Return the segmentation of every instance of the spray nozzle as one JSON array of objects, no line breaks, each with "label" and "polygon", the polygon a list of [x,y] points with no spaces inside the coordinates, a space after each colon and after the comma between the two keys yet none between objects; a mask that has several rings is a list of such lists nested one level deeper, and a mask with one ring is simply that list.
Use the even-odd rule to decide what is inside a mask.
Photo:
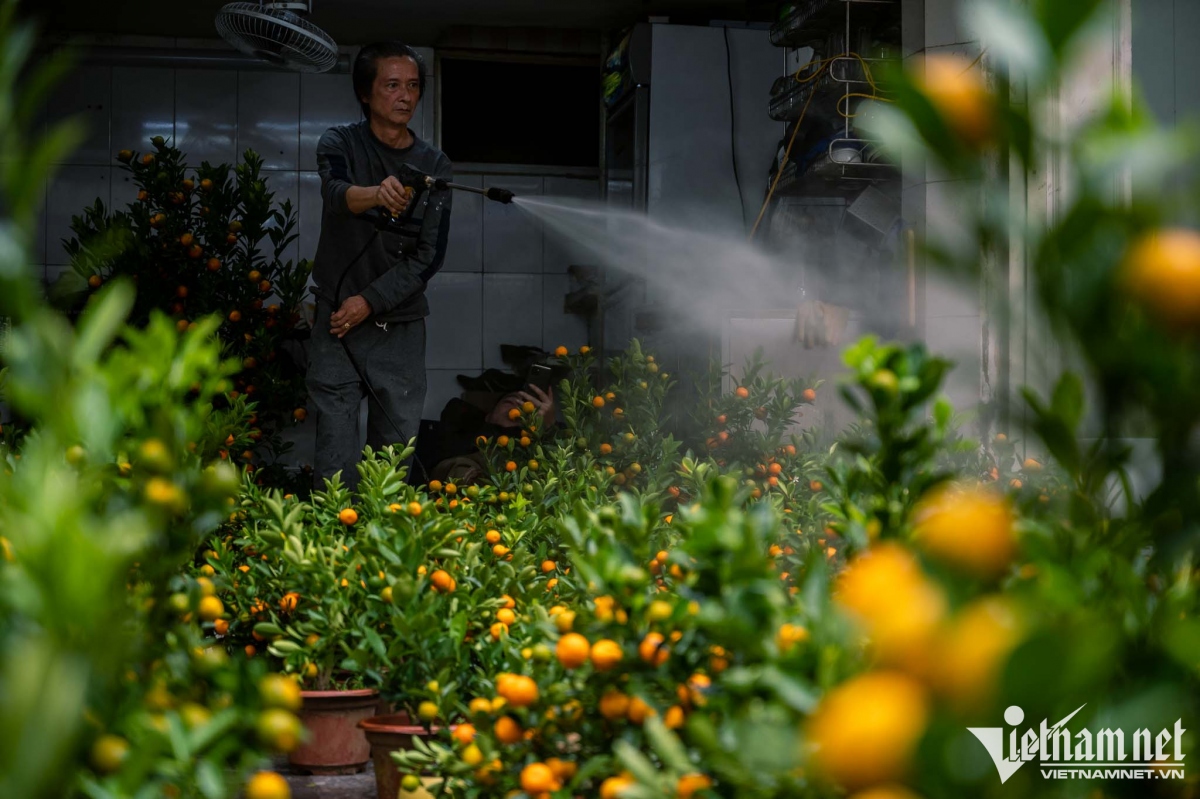
[{"label": "spray nozzle", "polygon": [[485,196],[489,199],[504,204],[511,204],[515,197],[514,192],[501,188],[494,187],[488,189]]},{"label": "spray nozzle", "polygon": [[504,204],[511,204],[515,196],[513,192],[502,188],[496,187],[485,189],[449,182],[443,179],[430,178],[430,186],[439,190],[449,189],[483,195],[490,200]]},{"label": "spray nozzle", "polygon": [[403,165],[396,176],[404,186],[412,187],[417,195],[423,194],[427,190],[436,190],[440,191],[449,190],[463,191],[482,195],[490,200],[504,204],[511,204],[515,197],[514,193],[503,188],[495,187],[484,189],[455,183],[423,173],[407,165]]}]

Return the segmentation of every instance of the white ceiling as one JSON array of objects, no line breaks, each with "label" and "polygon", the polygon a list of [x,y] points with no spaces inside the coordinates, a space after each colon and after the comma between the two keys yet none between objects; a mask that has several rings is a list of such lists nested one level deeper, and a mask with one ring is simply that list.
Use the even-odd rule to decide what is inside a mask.
[{"label": "white ceiling", "polygon": [[[314,0],[311,20],[329,32],[341,46],[394,37],[418,45],[435,45],[448,27],[461,25],[568,28],[603,31],[616,29],[653,15],[670,16],[676,21],[702,22],[708,19],[767,19],[774,0]],[[46,28],[55,32],[207,38],[215,36],[213,20],[222,0],[107,0],[22,0],[22,6],[30,13],[41,17]]]}]

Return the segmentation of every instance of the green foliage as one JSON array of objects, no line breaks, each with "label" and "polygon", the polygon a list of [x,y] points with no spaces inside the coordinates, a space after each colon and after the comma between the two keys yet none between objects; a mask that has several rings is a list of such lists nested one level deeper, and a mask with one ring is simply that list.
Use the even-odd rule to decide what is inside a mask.
[{"label": "green foliage", "polygon": [[143,328],[155,311],[169,312],[179,331],[212,313],[222,320],[218,331],[225,356],[240,364],[230,383],[213,398],[218,406],[236,405],[241,397],[252,403],[249,429],[235,454],[258,452],[261,464],[269,467],[258,479],[286,488],[292,481],[274,461],[288,450],[280,435],[306,401],[303,370],[294,358],[305,332],[300,323],[310,264],[285,259],[287,249],[297,240],[297,216],[289,200],[277,206],[258,155],[248,150],[237,166],[204,164],[193,170],[186,164],[184,154],[161,137],[153,137],[151,152],[121,151],[116,157],[138,190],[138,198],[123,209],[109,209],[99,200],[72,219],[73,238],[63,242],[73,270],[51,290],[59,306],[76,313],[89,295],[111,280],[126,278],[135,282],[137,292],[129,321]]},{"label": "green foliage", "polygon": [[222,414],[200,398],[217,392],[230,371],[213,336],[218,322],[204,319],[182,336],[162,314],[151,314],[142,330],[125,326],[135,295],[127,281],[116,281],[95,294],[74,327],[42,303],[25,254],[42,185],[79,135],[74,125],[56,126],[34,144],[29,134],[40,97],[65,68],[58,58],[32,70],[21,93],[14,86],[35,41],[31,27],[13,22],[14,2],[0,3],[0,148],[0,178],[6,215],[0,222],[0,313],[16,320],[2,351],[4,401],[29,423],[28,434],[0,442],[0,710],[0,795],[13,796],[233,796],[247,770],[260,764],[264,751],[254,739],[260,709],[256,671],[205,648],[197,616],[216,610],[203,602],[204,586],[179,576],[184,563],[232,502],[239,482],[229,465],[211,464],[199,454],[206,429],[223,424]]}]

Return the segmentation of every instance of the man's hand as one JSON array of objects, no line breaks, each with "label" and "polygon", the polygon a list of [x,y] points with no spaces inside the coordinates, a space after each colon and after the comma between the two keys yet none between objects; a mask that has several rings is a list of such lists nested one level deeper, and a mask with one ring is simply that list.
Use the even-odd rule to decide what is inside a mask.
[{"label": "man's hand", "polygon": [[531,385],[528,392],[525,391],[517,392],[517,396],[524,402],[532,402],[536,410],[546,422],[553,420],[555,413],[553,391],[544,392],[536,386]]},{"label": "man's hand", "polygon": [[355,295],[346,299],[339,310],[332,314],[330,318],[330,333],[340,339],[353,329],[368,319],[372,312],[370,305],[361,295]]},{"label": "man's hand", "polygon": [[389,175],[376,189],[375,201],[377,205],[382,207],[394,218],[404,212],[409,202],[414,189],[404,187],[396,177]]}]

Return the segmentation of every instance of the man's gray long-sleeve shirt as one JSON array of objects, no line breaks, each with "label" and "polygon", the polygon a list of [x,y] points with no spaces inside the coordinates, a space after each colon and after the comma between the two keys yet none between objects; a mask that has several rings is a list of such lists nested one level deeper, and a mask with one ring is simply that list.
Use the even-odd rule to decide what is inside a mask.
[{"label": "man's gray long-sleeve shirt", "polygon": [[[373,320],[387,322],[415,321],[429,315],[424,287],[442,265],[448,236],[451,206],[450,191],[427,191],[418,201],[413,215],[422,220],[415,250],[401,255],[401,235],[387,231],[376,233],[377,210],[356,215],[349,211],[345,197],[348,187],[371,187],[396,174],[404,163],[425,174],[452,180],[452,163],[442,152],[413,134],[413,145],[404,149],[391,148],[375,138],[368,121],[331,128],[319,139],[317,154],[323,202],[322,227],[313,269],[316,296],[338,308],[346,298],[360,294],[371,306]],[[350,262],[366,246],[364,254],[351,266]],[[341,288],[334,294],[340,280]]]}]

